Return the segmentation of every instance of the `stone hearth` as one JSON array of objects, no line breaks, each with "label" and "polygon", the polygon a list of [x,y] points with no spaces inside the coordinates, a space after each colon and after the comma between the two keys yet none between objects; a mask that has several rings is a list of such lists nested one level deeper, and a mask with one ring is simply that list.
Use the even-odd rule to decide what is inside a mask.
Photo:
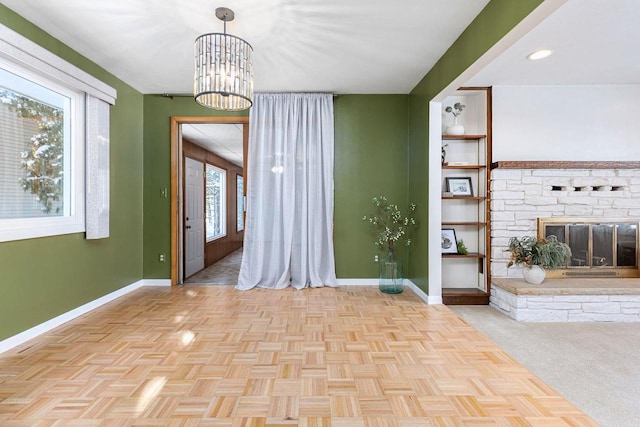
[{"label": "stone hearth", "polygon": [[623,278],[611,279],[547,279],[540,285],[531,285],[520,279],[493,278],[492,281],[490,303],[492,307],[515,320],[530,322],[640,322],[640,279],[627,279]]}]

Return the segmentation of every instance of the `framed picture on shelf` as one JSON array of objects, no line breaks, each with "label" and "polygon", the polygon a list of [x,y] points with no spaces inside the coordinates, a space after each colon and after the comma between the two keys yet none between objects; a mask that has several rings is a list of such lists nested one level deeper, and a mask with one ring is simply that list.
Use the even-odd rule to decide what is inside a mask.
[{"label": "framed picture on shelf", "polygon": [[441,234],[441,250],[442,254],[458,254],[457,245],[457,241],[456,236],[455,229],[451,228],[443,228]]},{"label": "framed picture on shelf", "polygon": [[451,193],[454,197],[457,196],[473,196],[472,182],[471,177],[446,177],[446,191]]}]

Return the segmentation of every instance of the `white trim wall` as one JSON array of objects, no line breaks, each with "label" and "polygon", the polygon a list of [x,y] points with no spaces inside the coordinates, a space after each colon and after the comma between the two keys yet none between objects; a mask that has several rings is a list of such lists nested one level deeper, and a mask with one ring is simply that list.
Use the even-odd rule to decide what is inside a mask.
[{"label": "white trim wall", "polygon": [[640,85],[600,85],[550,86],[494,86],[492,90],[493,116],[492,161],[636,161],[640,160],[640,145],[635,142],[640,129],[640,122],[636,119],[640,113],[640,105],[637,101],[640,96]]},{"label": "white trim wall", "polygon": [[428,224],[428,232],[431,237],[428,242],[428,269],[429,275],[428,279],[430,296],[441,304],[442,302],[442,252],[440,238],[442,227],[441,223],[442,215],[442,168],[441,164],[442,126],[442,103],[431,101],[429,105],[429,185],[428,213],[429,217]]}]

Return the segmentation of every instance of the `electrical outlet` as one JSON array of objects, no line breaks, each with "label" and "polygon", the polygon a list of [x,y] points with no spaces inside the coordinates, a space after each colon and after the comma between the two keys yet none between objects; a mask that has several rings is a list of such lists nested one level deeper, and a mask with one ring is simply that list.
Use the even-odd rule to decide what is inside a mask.
[{"label": "electrical outlet", "polygon": [[375,263],[379,262],[379,258],[378,255],[375,255],[374,258],[374,262],[377,262]]},{"label": "electrical outlet", "polygon": [[166,254],[162,253],[160,254],[159,255],[159,261],[161,262],[165,262],[165,255]]},{"label": "electrical outlet", "polygon": [[160,187],[160,197],[163,198],[168,198],[168,189],[166,187],[162,187],[161,189]]}]

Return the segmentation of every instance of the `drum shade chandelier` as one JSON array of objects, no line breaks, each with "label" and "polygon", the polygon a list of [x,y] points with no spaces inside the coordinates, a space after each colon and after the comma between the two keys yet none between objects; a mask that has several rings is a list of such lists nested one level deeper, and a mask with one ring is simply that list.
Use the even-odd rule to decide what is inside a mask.
[{"label": "drum shade chandelier", "polygon": [[227,8],[221,7],[216,9],[216,17],[224,22],[224,33],[213,33],[203,34],[195,40],[195,60],[194,93],[195,101],[203,106],[217,110],[236,111],[251,108],[253,101],[253,77],[252,54],[253,50],[250,44],[238,37],[226,34],[226,23],[234,19],[234,12]]}]

